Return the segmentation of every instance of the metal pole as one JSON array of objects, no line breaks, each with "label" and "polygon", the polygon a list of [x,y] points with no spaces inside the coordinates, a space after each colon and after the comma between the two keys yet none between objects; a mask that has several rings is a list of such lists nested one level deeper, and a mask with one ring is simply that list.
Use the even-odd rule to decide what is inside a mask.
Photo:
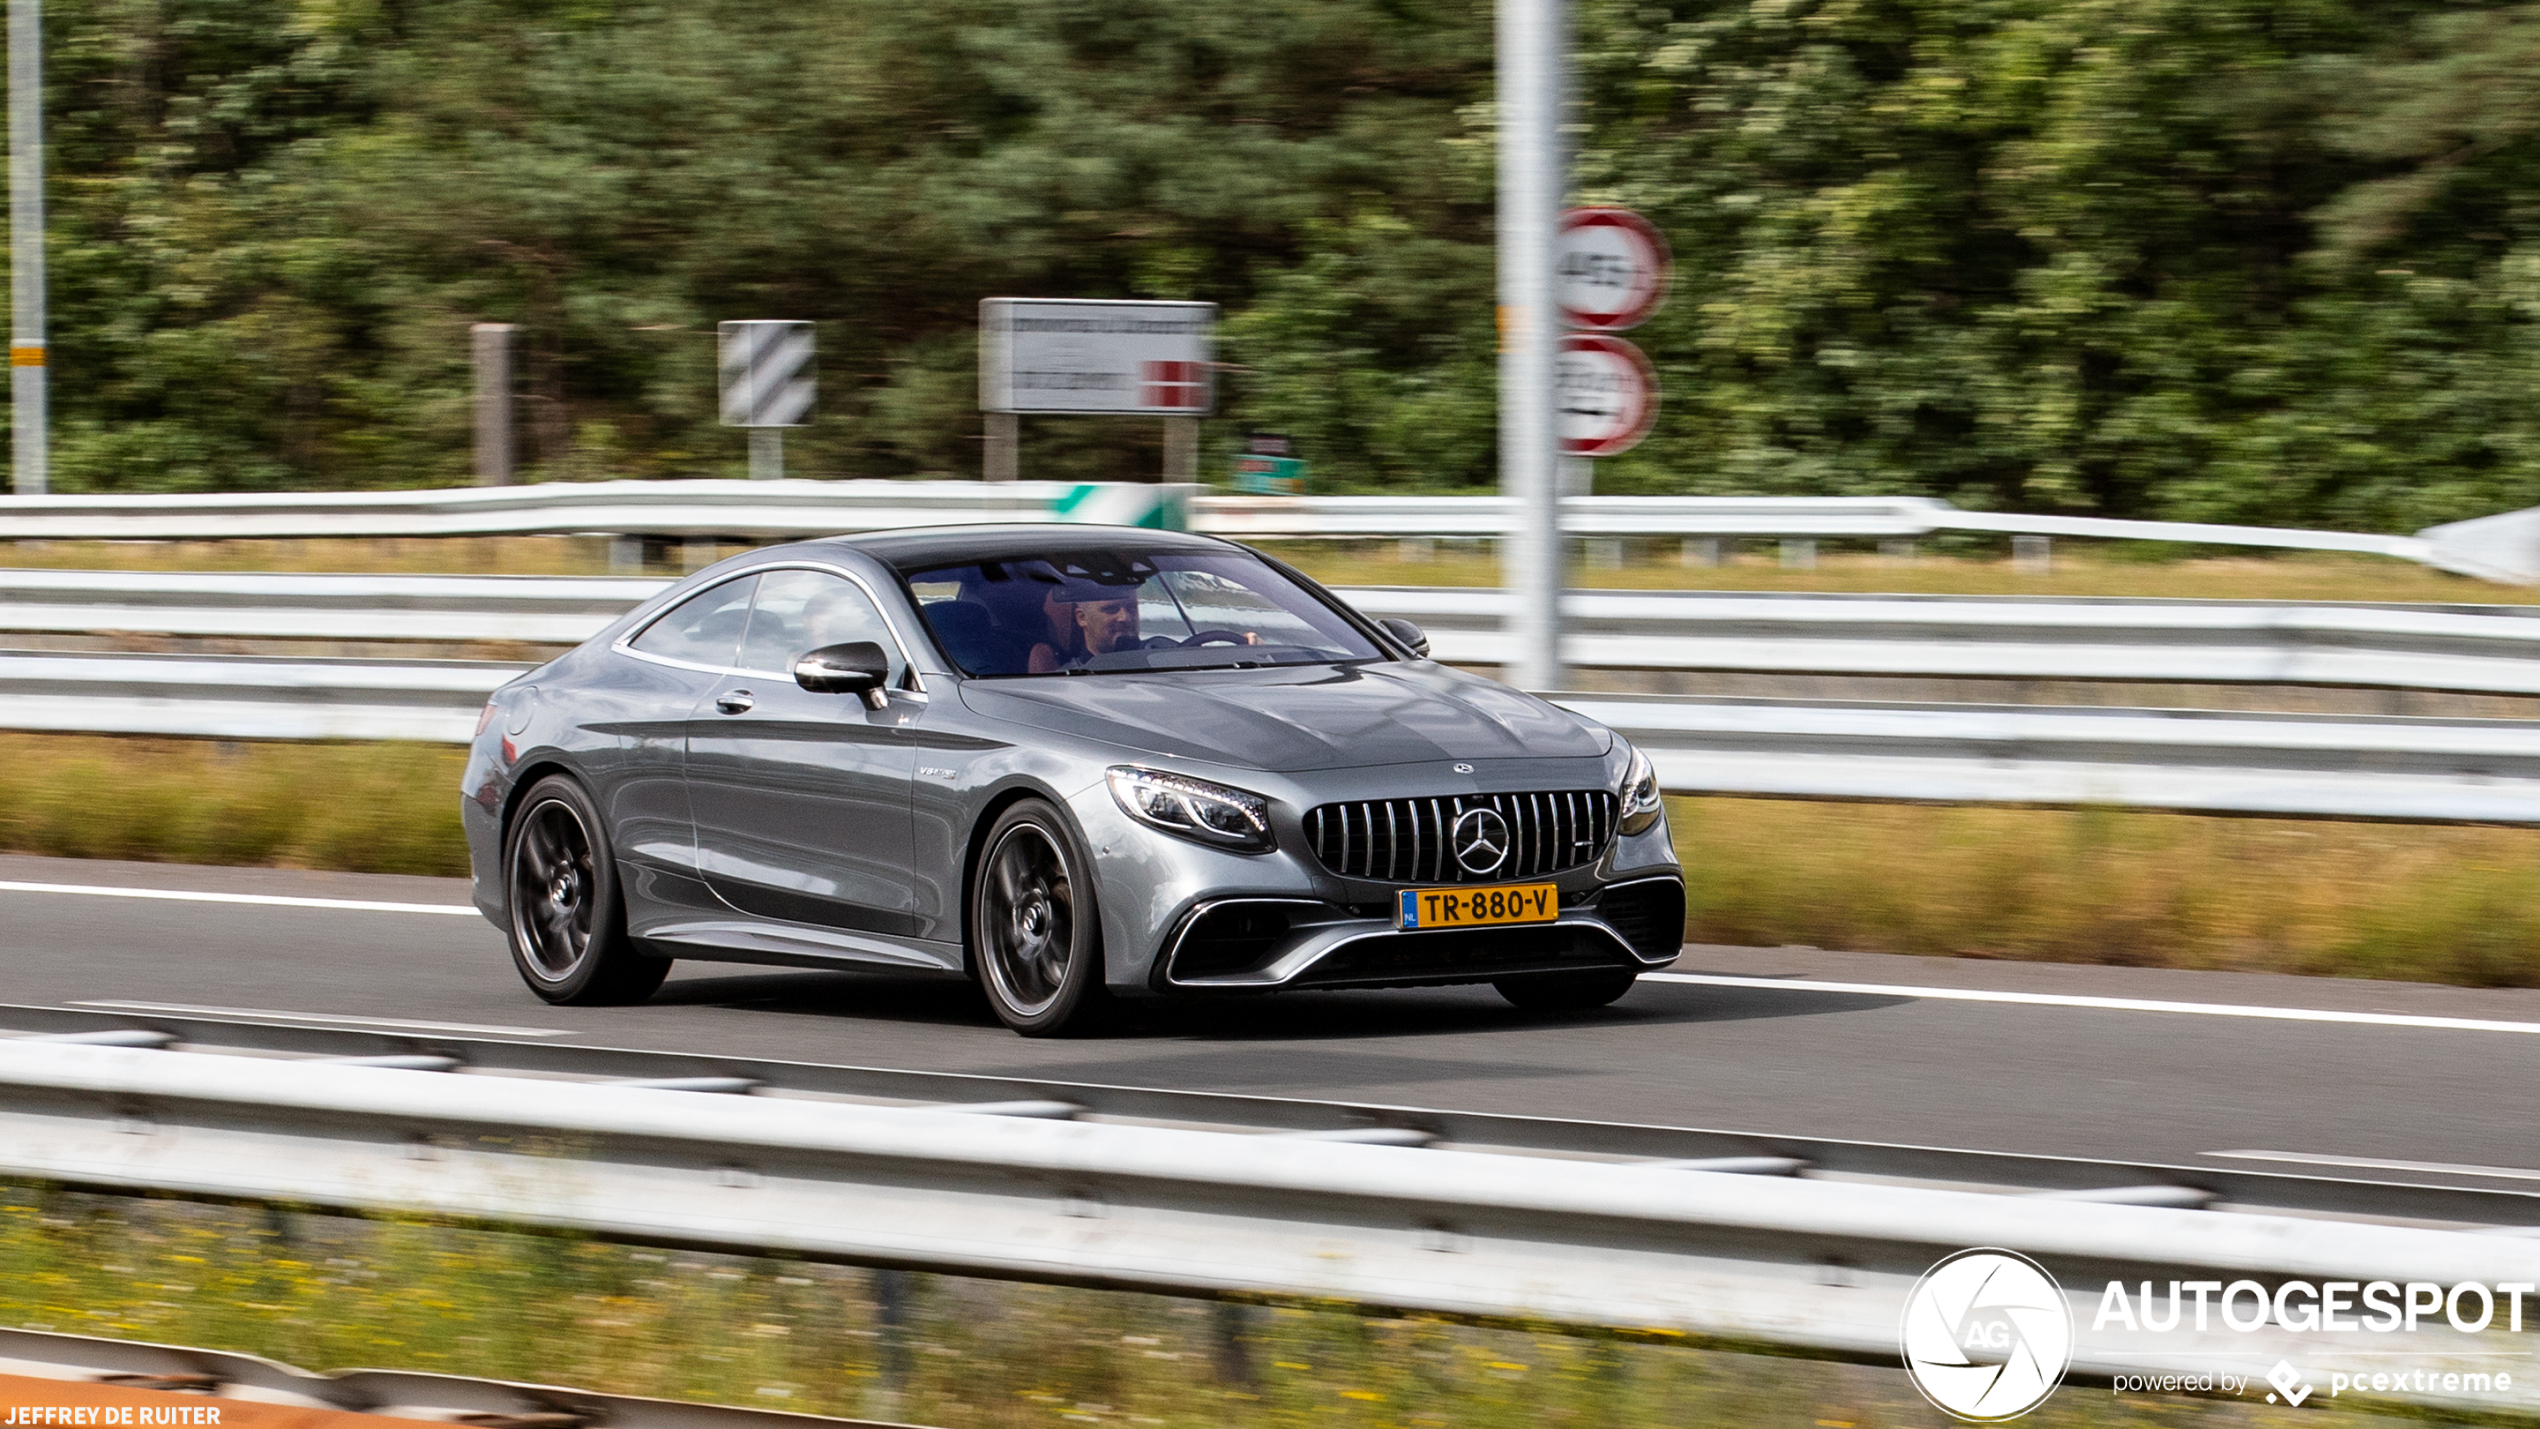
[{"label": "metal pole", "polygon": [[513,324],[478,323],[471,330],[475,388],[475,480],[479,486],[501,486],[513,484],[514,458],[510,353]]},{"label": "metal pole", "polygon": [[41,0],[8,0],[8,50],[12,304],[13,490],[22,495],[44,494],[49,488],[49,446],[42,142]]},{"label": "metal pole", "polygon": [[773,480],[783,477],[782,429],[774,427],[754,427],[749,429],[749,478],[756,480]]},{"label": "metal pole", "polygon": [[990,412],[985,414],[985,439],[983,469],[983,479],[993,482],[1017,480],[1019,469],[1019,417],[1011,413]]},{"label": "metal pole", "polygon": [[1195,483],[1198,479],[1199,419],[1194,417],[1168,417],[1163,419],[1164,432],[1162,481],[1169,483]]},{"label": "metal pole", "polygon": [[1502,488],[1514,508],[1505,542],[1509,582],[1515,597],[1510,629],[1514,642],[1512,675],[1523,689],[1557,689],[1564,683],[1560,649],[1561,599],[1565,580],[1554,382],[1559,319],[1553,280],[1553,251],[1563,190],[1559,118],[1566,50],[1561,0],[1497,0],[1496,57],[1499,294],[1501,333],[1499,426]]}]

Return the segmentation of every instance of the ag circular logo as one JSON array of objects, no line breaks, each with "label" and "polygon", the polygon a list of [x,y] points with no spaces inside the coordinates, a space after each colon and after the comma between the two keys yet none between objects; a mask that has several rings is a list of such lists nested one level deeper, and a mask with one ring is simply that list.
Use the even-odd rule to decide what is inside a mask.
[{"label": "ag circular logo", "polygon": [[1901,1327],[1902,1358],[1916,1387],[1937,1409],[1969,1422],[1996,1422],[2018,1418],[2042,1403],[2057,1388],[2071,1361],[2074,1330],[2070,1307],[2056,1281],[2037,1263],[2012,1251],[1973,1248],[1943,1259],[1924,1274],[1907,1299]]}]

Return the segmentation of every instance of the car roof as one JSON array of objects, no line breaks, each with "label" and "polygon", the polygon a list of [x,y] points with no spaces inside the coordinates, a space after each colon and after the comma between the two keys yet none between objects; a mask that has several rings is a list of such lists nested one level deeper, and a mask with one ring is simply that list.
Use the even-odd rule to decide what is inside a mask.
[{"label": "car roof", "polygon": [[1227,551],[1232,544],[1216,538],[1150,528],[1051,523],[1047,524],[987,524],[865,534],[834,538],[834,543],[861,551],[902,571],[973,561],[1017,560],[1087,551],[1112,551],[1127,547],[1143,550]]}]

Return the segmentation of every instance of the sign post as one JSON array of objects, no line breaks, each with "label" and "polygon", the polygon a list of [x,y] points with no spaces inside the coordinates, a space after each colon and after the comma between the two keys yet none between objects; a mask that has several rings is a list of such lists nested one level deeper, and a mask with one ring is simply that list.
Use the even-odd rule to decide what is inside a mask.
[{"label": "sign post", "polygon": [[1165,419],[1165,481],[1187,482],[1196,479],[1198,421],[1214,408],[1213,332],[1217,305],[1203,302],[990,298],[980,304],[980,406],[990,417],[991,459],[998,458],[999,419],[1031,415],[1124,415]]},{"label": "sign post", "polygon": [[1559,334],[1554,246],[1565,181],[1559,121],[1567,53],[1563,0],[1495,0],[1499,361],[1499,436],[1501,487],[1514,509],[1504,546],[1513,601],[1509,629],[1514,641],[1510,674],[1523,689],[1556,689],[1563,684],[1559,622],[1566,574],[1554,392],[1555,343]]},{"label": "sign post", "polygon": [[777,479],[783,475],[782,428],[809,424],[815,396],[813,324],[800,321],[729,321],[718,324],[722,424],[750,429],[749,474],[752,479]]},{"label": "sign post", "polygon": [[13,418],[13,491],[24,496],[49,491],[49,415],[42,123],[41,0],[8,0],[8,49],[12,311],[11,362]]}]

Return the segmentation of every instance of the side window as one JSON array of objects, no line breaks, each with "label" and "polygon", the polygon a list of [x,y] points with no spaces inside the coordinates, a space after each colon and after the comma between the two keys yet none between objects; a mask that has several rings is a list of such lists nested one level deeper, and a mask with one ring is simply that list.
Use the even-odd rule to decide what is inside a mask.
[{"label": "side window", "polygon": [[738,664],[751,671],[790,675],[795,660],[808,651],[835,644],[868,641],[879,644],[891,660],[891,684],[898,685],[907,671],[899,647],[873,602],[856,584],[828,572],[801,570],[769,571],[758,578],[758,588]]},{"label": "side window", "polygon": [[753,592],[761,577],[750,576],[715,585],[682,602],[657,619],[630,643],[633,648],[655,656],[723,668],[731,665],[746,626]]}]

